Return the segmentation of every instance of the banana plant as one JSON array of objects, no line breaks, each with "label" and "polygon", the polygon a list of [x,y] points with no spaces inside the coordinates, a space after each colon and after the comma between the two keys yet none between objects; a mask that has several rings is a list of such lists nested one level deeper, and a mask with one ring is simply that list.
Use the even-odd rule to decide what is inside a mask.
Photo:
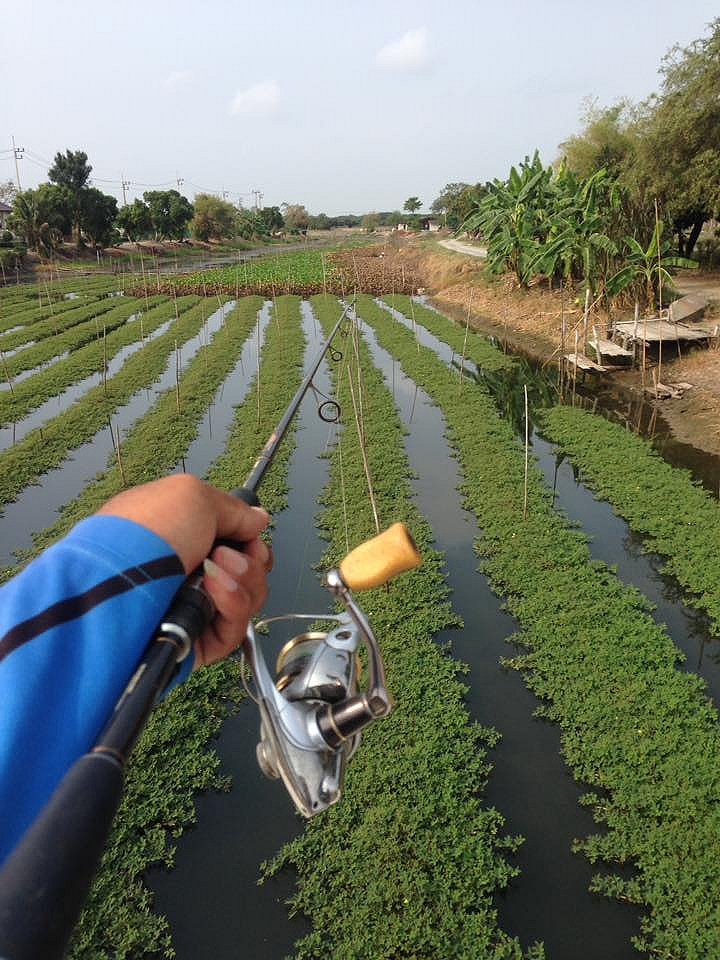
[{"label": "banana plant", "polygon": [[668,268],[696,269],[699,262],[671,254],[672,243],[670,239],[662,239],[662,225],[659,223],[646,250],[633,236],[625,236],[626,260],[625,265],[610,278],[607,285],[608,293],[612,296],[616,296],[633,284],[640,286],[650,311],[654,311],[656,304],[656,294],[664,284],[672,287],[672,277]]}]

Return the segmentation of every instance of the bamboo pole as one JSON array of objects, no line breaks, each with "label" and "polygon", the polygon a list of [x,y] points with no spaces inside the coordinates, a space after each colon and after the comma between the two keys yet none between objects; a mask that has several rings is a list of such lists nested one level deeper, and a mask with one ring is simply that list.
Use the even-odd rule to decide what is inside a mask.
[{"label": "bamboo pole", "polygon": [[528,395],[527,384],[524,384],[525,427],[525,462],[524,485],[524,498],[523,519],[527,520],[528,510],[528,482],[529,460],[529,424]]},{"label": "bamboo pole", "polygon": [[178,415],[180,411],[180,356],[179,352],[178,341],[175,339],[175,345],[176,389],[176,404]]},{"label": "bamboo pole", "polygon": [[588,320],[589,312],[590,290],[587,286],[586,290],[584,311],[583,320],[583,353],[587,356],[588,336]]}]

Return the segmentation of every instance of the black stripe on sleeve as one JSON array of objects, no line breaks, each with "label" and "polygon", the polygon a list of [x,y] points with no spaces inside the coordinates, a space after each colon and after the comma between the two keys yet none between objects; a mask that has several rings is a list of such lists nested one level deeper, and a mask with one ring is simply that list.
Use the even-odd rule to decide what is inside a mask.
[{"label": "black stripe on sleeve", "polygon": [[19,647],[52,628],[82,616],[99,604],[128,591],[142,584],[172,576],[184,575],[184,569],[177,555],[170,555],[147,562],[141,566],[131,567],[99,583],[85,592],[59,601],[25,621],[15,625],[0,639],[0,661]]}]

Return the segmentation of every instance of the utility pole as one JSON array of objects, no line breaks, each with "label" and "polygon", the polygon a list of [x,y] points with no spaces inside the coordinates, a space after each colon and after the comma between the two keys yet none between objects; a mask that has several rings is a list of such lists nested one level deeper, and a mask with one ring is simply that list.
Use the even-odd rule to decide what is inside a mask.
[{"label": "utility pole", "polygon": [[19,173],[18,160],[23,158],[24,147],[16,147],[13,135],[12,140],[12,146],[14,157],[16,174],[16,178],[18,191],[20,191],[21,187]]},{"label": "utility pole", "polygon": [[178,192],[181,192],[181,188],[184,183],[184,178],[180,177],[177,177],[176,181],[178,189]]},{"label": "utility pole", "polygon": [[123,172],[121,174],[121,185],[123,196],[123,206],[127,205],[126,193],[126,189],[130,187],[131,183],[130,181],[125,180]]}]

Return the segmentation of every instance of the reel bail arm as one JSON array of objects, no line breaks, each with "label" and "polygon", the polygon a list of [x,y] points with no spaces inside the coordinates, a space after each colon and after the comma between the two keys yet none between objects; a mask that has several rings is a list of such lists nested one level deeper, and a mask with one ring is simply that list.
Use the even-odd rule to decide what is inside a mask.
[{"label": "reel bail arm", "polygon": [[[384,584],[396,575],[420,565],[421,557],[405,525],[397,522],[391,528],[352,551],[339,566],[326,574],[325,585],[333,596],[343,604],[344,612],[330,617],[340,624],[329,633],[307,632],[288,641],[278,657],[276,680],[272,679],[252,627],[247,631],[246,654],[254,675],[261,720],[257,758],[262,771],[271,778],[281,777],[298,811],[308,819],[335,803],[342,794],[346,765],[358,746],[362,729],[393,711],[393,703],[387,689],[383,659],[369,621],[354,598],[351,588],[364,589]],[[360,691],[360,668],[357,653],[362,644],[368,653],[366,690]],[[309,615],[303,614],[272,619],[328,619],[328,614]]]}]

